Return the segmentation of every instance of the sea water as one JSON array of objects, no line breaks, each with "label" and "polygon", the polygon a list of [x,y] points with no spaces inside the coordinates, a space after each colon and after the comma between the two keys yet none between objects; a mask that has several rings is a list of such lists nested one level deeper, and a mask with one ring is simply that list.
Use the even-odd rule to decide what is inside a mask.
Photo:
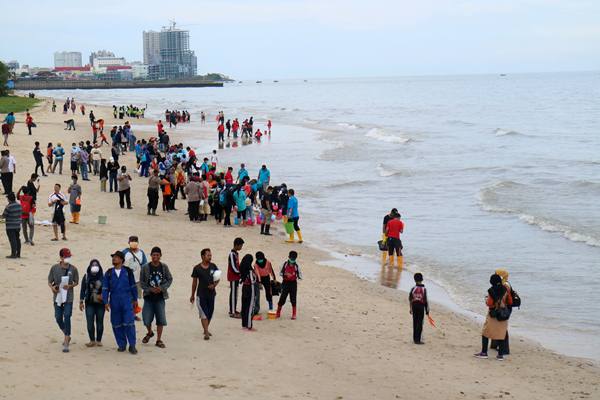
[{"label": "sea water", "polygon": [[[405,288],[410,284],[410,275],[405,272],[400,285],[400,273],[378,267],[376,241],[380,239],[383,217],[393,207],[398,208],[406,225],[403,237],[406,264],[443,288],[449,297],[462,308],[482,315],[489,277],[497,267],[509,270],[512,284],[522,297],[523,305],[511,318],[511,331],[524,334],[550,348],[571,355],[600,359],[600,104],[600,73],[454,76],[322,80],[227,84],[222,88],[48,91],[39,94],[102,104],[148,104],[147,117],[161,119],[166,108],[188,109],[193,122],[176,127],[204,155],[216,147],[222,164],[237,167],[239,162],[245,162],[254,176],[263,162],[272,170],[272,184],[284,182],[296,190],[300,203],[301,223],[306,241],[331,251],[337,264],[362,276]],[[227,119],[254,117],[256,128],[265,129],[267,118],[273,120],[273,134],[257,143],[230,140],[219,150],[214,115],[222,109]],[[201,109],[206,112],[211,135],[198,134]],[[479,338],[472,338],[475,349]]]}]

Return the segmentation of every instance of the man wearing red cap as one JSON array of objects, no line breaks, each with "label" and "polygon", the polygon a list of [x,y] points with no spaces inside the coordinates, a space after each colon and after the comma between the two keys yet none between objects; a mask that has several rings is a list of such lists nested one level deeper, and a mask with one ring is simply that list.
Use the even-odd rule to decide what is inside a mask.
[{"label": "man wearing red cap", "polygon": [[69,345],[71,338],[71,319],[74,295],[73,288],[79,284],[78,269],[70,263],[72,254],[68,248],[64,248],[59,251],[60,262],[52,266],[49,272],[48,279],[48,284],[52,291],[53,295],[56,322],[64,335],[63,348],[63,352],[69,352]]}]

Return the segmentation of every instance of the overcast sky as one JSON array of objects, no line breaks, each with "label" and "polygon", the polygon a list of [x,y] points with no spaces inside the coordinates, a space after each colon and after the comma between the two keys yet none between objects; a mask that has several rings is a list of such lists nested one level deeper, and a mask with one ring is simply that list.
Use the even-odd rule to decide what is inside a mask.
[{"label": "overcast sky", "polygon": [[33,66],[53,66],[53,51],[81,51],[85,63],[91,51],[101,49],[110,50],[129,61],[142,60],[142,30],[158,30],[172,19],[191,34],[191,46],[198,58],[198,73],[221,72],[237,78],[298,78],[383,76],[435,74],[600,70],[600,0],[269,0],[219,0],[135,1],[27,0],[3,5],[0,29],[0,60],[14,60]]}]

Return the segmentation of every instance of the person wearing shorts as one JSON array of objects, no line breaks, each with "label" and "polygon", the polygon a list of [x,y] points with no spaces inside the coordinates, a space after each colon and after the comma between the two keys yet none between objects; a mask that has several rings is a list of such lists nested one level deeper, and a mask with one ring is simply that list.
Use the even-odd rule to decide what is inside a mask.
[{"label": "person wearing shorts", "polygon": [[215,277],[216,273],[219,269],[215,264],[211,262],[212,258],[212,254],[210,249],[206,248],[201,251],[201,263],[195,266],[192,272],[192,291],[190,299],[191,304],[196,303],[201,321],[203,329],[204,340],[209,340],[212,335],[208,329],[213,316],[216,292],[216,287],[219,282],[219,276]]},{"label": "person wearing shorts", "polygon": [[398,269],[402,267],[403,260],[402,247],[403,249],[402,243],[400,239],[400,234],[403,233],[404,223],[400,219],[401,215],[398,213],[394,213],[391,218],[388,222],[386,226],[387,243],[389,258],[389,265],[393,267],[394,259],[394,253],[397,257],[397,263]]},{"label": "person wearing shorts", "polygon": [[142,316],[143,322],[147,329],[147,333],[141,342],[145,344],[155,335],[152,329],[152,322],[156,319],[157,333],[156,347],[165,348],[162,338],[163,328],[167,325],[165,304],[165,300],[168,299],[168,289],[172,283],[173,279],[168,266],[161,262],[162,253],[160,247],[153,247],[151,251],[151,261],[142,266],[140,274],[140,281],[142,288],[144,299],[144,303],[142,311]]}]

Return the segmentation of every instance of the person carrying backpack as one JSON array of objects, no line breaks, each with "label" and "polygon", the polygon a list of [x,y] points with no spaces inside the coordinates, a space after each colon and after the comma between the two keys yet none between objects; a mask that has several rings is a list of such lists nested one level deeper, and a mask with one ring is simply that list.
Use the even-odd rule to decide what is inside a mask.
[{"label": "person carrying backpack", "polygon": [[429,309],[426,289],[423,283],[423,275],[419,272],[414,274],[415,285],[409,293],[409,297],[410,313],[413,319],[413,338],[414,344],[421,345],[425,343],[421,341],[424,317],[425,314],[429,315]]},{"label": "person carrying backpack", "polygon": [[488,310],[482,333],[482,351],[473,355],[477,358],[488,358],[487,352],[490,339],[497,340],[499,345],[497,359],[499,361],[504,361],[504,340],[506,336],[508,327],[508,321],[510,314],[510,309],[513,303],[511,293],[502,283],[502,279],[498,274],[493,274],[490,278],[490,282],[491,286],[488,290],[488,295],[486,299],[486,303]]},{"label": "person carrying backpack", "polygon": [[302,279],[302,275],[300,269],[300,267],[297,263],[298,252],[294,251],[289,252],[288,260],[283,265],[280,272],[280,275],[283,279],[282,286],[282,290],[278,304],[276,317],[280,319],[282,307],[286,302],[288,294],[289,294],[292,305],[292,320],[295,320],[297,316],[296,300],[297,296],[297,283],[298,279]]},{"label": "person carrying backpack", "polygon": [[[510,292],[512,299],[512,304],[510,308],[516,307],[520,307],[521,303],[520,297],[518,295],[512,288],[511,284],[508,282],[509,272],[503,269],[498,269],[494,272],[501,277],[503,286]],[[505,356],[510,354],[509,343],[509,336],[507,330],[506,336],[504,340],[504,351],[503,355]],[[490,346],[492,349],[499,350],[499,342],[496,340],[492,340]]]}]

